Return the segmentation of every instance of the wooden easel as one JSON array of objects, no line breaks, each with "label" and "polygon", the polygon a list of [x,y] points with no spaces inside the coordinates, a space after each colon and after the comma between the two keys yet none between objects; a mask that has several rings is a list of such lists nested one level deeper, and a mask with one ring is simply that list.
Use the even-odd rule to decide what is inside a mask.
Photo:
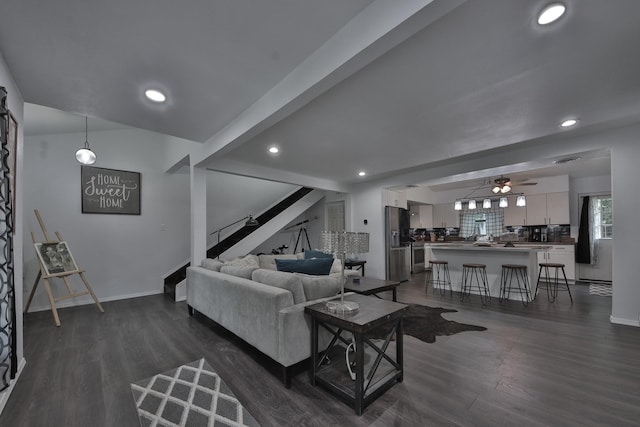
[{"label": "wooden easel", "polygon": [[[25,308],[23,313],[27,313],[40,280],[42,278],[47,292],[55,323],[58,327],[61,325],[56,306],[56,302],[85,295],[90,294],[101,312],[104,313],[104,310],[88,282],[84,274],[84,270],[67,271],[60,273],[48,274],[39,257],[40,269],[36,278]],[[54,297],[49,280],[53,277],[61,278],[64,282],[68,290],[68,294],[60,297]],[[45,241],[40,243],[58,243],[63,241],[60,233],[56,231],[57,240],[52,240],[49,235],[38,210],[34,210],[36,216],[44,235]],[[75,274],[79,274],[87,290],[79,292],[74,292],[68,280],[68,277]],[[33,243],[39,243],[38,241],[34,232],[31,233]]]}]

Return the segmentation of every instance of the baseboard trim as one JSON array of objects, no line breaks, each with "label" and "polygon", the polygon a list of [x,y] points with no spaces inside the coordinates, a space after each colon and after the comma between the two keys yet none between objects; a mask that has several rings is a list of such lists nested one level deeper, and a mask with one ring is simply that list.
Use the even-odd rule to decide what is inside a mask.
[{"label": "baseboard trim", "polygon": [[18,363],[18,368],[16,373],[16,377],[11,381],[9,386],[7,389],[0,393],[0,413],[1,415],[15,386],[26,364],[26,359],[22,358],[19,364]]},{"label": "baseboard trim", "polygon": [[186,300],[186,279],[176,285],[175,294],[175,302],[184,301]]},{"label": "baseboard trim", "polygon": [[619,318],[611,316],[610,317],[610,322],[616,324],[624,325],[629,326],[640,327],[640,320],[636,320]]},{"label": "baseboard trim", "polygon": [[[159,294],[164,294],[163,290],[156,290],[152,291],[124,295],[108,297],[104,298],[99,298],[100,303],[106,302],[141,297],[154,295]],[[74,301],[70,300],[60,303],[56,303],[56,308],[59,309],[77,306],[95,304],[92,298]],[[51,305],[47,305],[43,306],[31,306],[29,312],[34,312],[51,310]]]}]

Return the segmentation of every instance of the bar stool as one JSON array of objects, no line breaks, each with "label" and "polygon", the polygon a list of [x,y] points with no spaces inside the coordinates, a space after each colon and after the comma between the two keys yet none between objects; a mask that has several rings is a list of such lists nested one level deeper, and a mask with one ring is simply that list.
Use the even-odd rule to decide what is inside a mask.
[{"label": "bar stool", "polygon": [[[500,294],[499,301],[502,302],[509,299],[511,292],[518,293],[522,296],[523,294],[525,298],[521,298],[523,304],[525,308],[532,299],[526,265],[512,264],[506,264],[502,265]],[[515,278],[515,288],[513,285],[514,276]]]},{"label": "bar stool", "polygon": [[[545,288],[547,292],[548,302],[553,303],[557,297],[559,288],[559,271],[562,271],[565,286],[570,298],[572,304],[573,301],[564,269],[565,265],[560,263],[539,263],[539,269],[538,278],[534,295],[534,300],[537,296],[538,288]],[[542,286],[540,286],[540,281],[542,277],[543,268],[545,273],[545,279]],[[549,273],[549,268],[554,268],[554,277],[552,278]]]},{"label": "bar stool", "polygon": [[491,299],[489,290],[485,264],[466,263],[468,264],[463,264],[462,278],[462,290],[461,301],[464,301],[465,297],[471,295],[471,289],[473,286],[475,277],[475,286],[477,287],[480,297],[482,305],[490,303]]},{"label": "bar stool", "polygon": [[448,261],[438,260],[429,260],[429,266],[430,274],[427,275],[426,280],[426,290],[428,290],[429,284],[432,283],[435,293],[436,285],[437,285],[440,291],[441,296],[446,294],[446,286],[448,286],[451,294],[452,294],[452,290],[450,277],[448,265]]}]

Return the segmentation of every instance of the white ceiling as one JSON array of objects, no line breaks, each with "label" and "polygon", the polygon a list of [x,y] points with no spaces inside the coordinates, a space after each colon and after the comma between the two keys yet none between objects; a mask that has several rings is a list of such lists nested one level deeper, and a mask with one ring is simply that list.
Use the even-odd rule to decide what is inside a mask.
[{"label": "white ceiling", "polygon": [[[166,0],[59,1],[50,4],[32,0],[3,4],[0,49],[20,88],[25,101],[90,117],[90,128],[95,118],[210,144],[223,144],[218,154],[204,160],[217,170],[236,170],[270,179],[275,170],[291,175],[346,185],[421,170],[452,161],[557,139],[560,146],[569,134],[582,135],[617,125],[640,121],[640,56],[635,53],[640,34],[640,2],[633,0],[564,0],[569,10],[561,20],[543,29],[533,22],[547,0],[422,0],[423,5],[379,36],[372,33],[421,1],[361,0],[288,1],[264,0],[259,2],[198,0],[184,3]],[[534,162],[479,169],[455,180],[468,187],[503,173],[520,180],[552,175],[607,174],[610,168],[607,150],[582,151],[580,161],[559,167]],[[295,100],[274,108],[269,117],[255,121],[244,134],[221,143],[219,135],[240,119],[251,121],[256,105],[286,88]],[[332,40],[342,40],[341,48],[362,42],[366,47],[346,60],[339,73],[323,70],[322,64],[338,60],[340,50],[327,50]],[[317,86],[301,87],[299,75],[313,58],[316,72],[330,76]],[[140,93],[151,84],[166,90],[170,101],[161,107],[145,102]],[[47,132],[35,114],[26,117],[25,132]],[[560,129],[559,122],[572,115],[580,118],[577,129]],[[281,148],[279,156],[267,156],[266,148],[273,143]],[[392,7],[384,14],[374,14],[384,3]],[[437,185],[453,186],[443,173]],[[369,173],[364,179],[356,176],[358,169]],[[82,117],[78,129],[85,130]]]}]

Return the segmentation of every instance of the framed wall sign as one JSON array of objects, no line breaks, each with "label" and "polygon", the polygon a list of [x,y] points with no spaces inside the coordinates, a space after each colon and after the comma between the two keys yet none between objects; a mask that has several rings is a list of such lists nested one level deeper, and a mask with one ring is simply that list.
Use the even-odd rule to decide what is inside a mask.
[{"label": "framed wall sign", "polygon": [[82,213],[121,214],[140,215],[140,195],[141,177],[140,173],[127,171],[99,168],[91,166],[81,166],[82,209]]}]

